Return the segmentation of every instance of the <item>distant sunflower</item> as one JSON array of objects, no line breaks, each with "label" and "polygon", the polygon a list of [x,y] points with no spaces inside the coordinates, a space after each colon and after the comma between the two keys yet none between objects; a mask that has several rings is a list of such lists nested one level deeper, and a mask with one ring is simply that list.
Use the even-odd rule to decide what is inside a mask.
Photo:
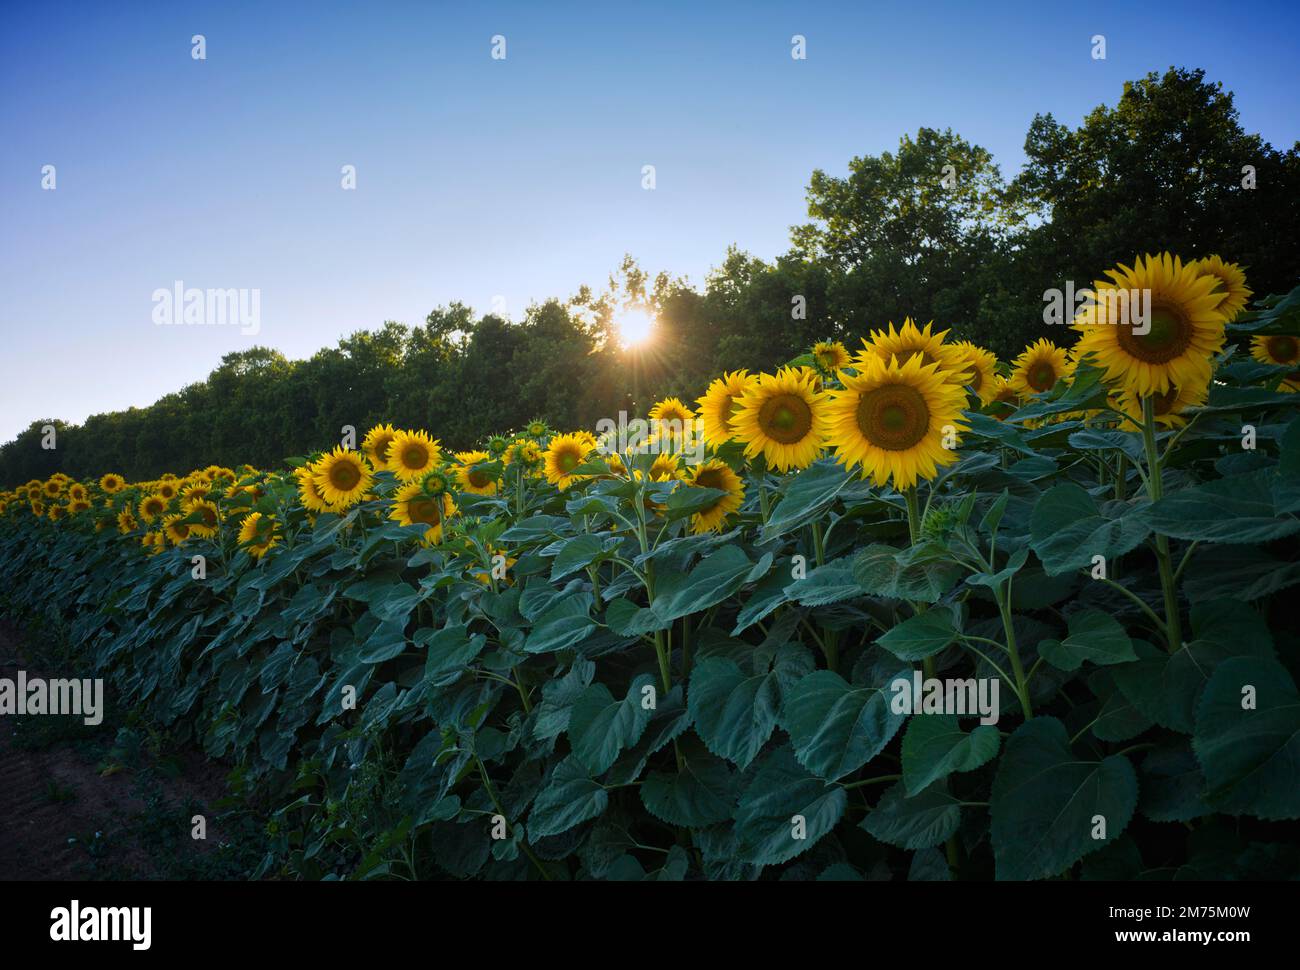
[{"label": "distant sunflower", "polygon": [[527,424],[525,432],[530,438],[539,439],[546,436],[550,431],[546,421],[539,419],[534,419]]},{"label": "distant sunflower", "polygon": [[387,467],[388,457],[388,448],[398,435],[398,431],[390,424],[381,424],[370,429],[363,440],[362,449],[372,466],[377,470]]},{"label": "distant sunflower", "polygon": [[649,409],[649,419],[662,422],[677,421],[684,424],[694,420],[694,411],[677,397],[670,397],[656,403]]},{"label": "distant sunflower", "polygon": [[165,501],[170,502],[178,493],[178,488],[173,479],[167,479],[165,476],[159,483],[157,489],[157,494],[162,497]]},{"label": "distant sunflower", "polygon": [[841,341],[823,341],[815,344],[812,348],[811,352],[818,365],[824,370],[831,373],[848,366],[851,358],[847,349]]},{"label": "distant sunflower", "polygon": [[651,481],[660,482],[675,480],[681,478],[679,456],[674,454],[662,453],[656,456],[649,470],[649,477]]},{"label": "distant sunflower", "polygon": [[373,483],[373,474],[369,465],[359,453],[346,450],[337,445],[333,451],[325,455],[316,463],[313,480],[322,498],[338,509],[344,509],[362,500]]},{"label": "distant sunflower", "polygon": [[252,512],[244,518],[240,528],[238,539],[247,554],[254,559],[259,559],[277,544],[278,535],[275,519],[260,512]]},{"label": "distant sunflower", "polygon": [[[1173,428],[1185,426],[1187,420],[1183,413],[1187,408],[1203,405],[1208,397],[1208,384],[1185,389],[1171,384],[1166,391],[1151,395],[1155,422],[1162,427]],[[1143,424],[1143,407],[1141,398],[1127,391],[1119,391],[1116,402],[1120,410],[1131,419],[1135,428],[1140,429]]]},{"label": "distant sunflower", "polygon": [[955,365],[963,374],[962,380],[978,397],[981,405],[986,405],[994,400],[998,392],[998,386],[996,370],[997,360],[993,353],[968,341],[961,341],[952,345],[957,352],[954,361]]},{"label": "distant sunflower", "polygon": [[1260,362],[1280,366],[1288,366],[1293,369],[1286,374],[1278,389],[1284,392],[1294,392],[1300,390],[1300,337],[1292,335],[1280,334],[1276,335],[1255,336],[1252,340],[1251,352],[1253,357]]},{"label": "distant sunflower", "polygon": [[806,468],[820,453],[828,426],[825,410],[827,395],[816,390],[810,376],[790,368],[784,368],[775,375],[761,374],[739,399],[739,409],[731,421],[735,439],[745,445],[744,454],[750,459],[762,453],[768,466],[784,472],[792,468]]},{"label": "distant sunflower", "polygon": [[300,502],[310,512],[316,513],[334,511],[333,506],[326,500],[315,482],[312,466],[304,466],[294,470],[294,475],[298,482]]},{"label": "distant sunflower", "polygon": [[543,453],[537,443],[526,438],[519,438],[509,442],[504,453],[503,461],[506,466],[521,465],[526,471],[530,471],[540,466],[544,459]]},{"label": "distant sunflower", "polygon": [[1246,278],[1243,268],[1234,263],[1227,263],[1217,255],[1212,255],[1196,261],[1193,266],[1200,274],[1214,277],[1213,294],[1219,296],[1220,301],[1216,308],[1225,318],[1226,322],[1232,322],[1246,307],[1253,291],[1246,286]]},{"label": "distant sunflower", "polygon": [[720,447],[733,437],[734,431],[731,423],[738,408],[739,399],[756,379],[744,369],[727,373],[710,384],[705,394],[698,399],[699,409],[704,425],[703,435],[707,443],[715,448]]},{"label": "distant sunflower", "polygon": [[30,508],[34,516],[43,517],[47,514],[47,508],[44,502],[38,500],[30,502]]},{"label": "distant sunflower", "polygon": [[423,431],[400,431],[389,445],[387,459],[387,468],[403,481],[415,481],[431,470],[441,461],[441,451],[437,442]]},{"label": "distant sunflower", "polygon": [[1050,391],[1060,379],[1066,376],[1070,370],[1066,350],[1045,339],[1041,338],[1024,350],[1013,363],[1009,384],[1010,388],[1022,398]]},{"label": "distant sunflower", "polygon": [[117,514],[116,519],[117,527],[120,533],[125,534],[132,532],[138,527],[138,522],[129,508],[124,508]]},{"label": "distant sunflower", "polygon": [[212,495],[212,489],[209,482],[197,482],[182,489],[181,493],[181,504],[183,509],[192,506],[195,502],[207,499]]},{"label": "distant sunflower", "polygon": [[173,545],[180,545],[190,537],[190,527],[182,521],[186,516],[182,514],[173,514],[164,518],[162,524],[162,531]]},{"label": "distant sunflower", "polygon": [[44,483],[43,488],[44,495],[49,498],[57,498],[63,493],[64,485],[61,480],[52,477]]},{"label": "distant sunflower", "polygon": [[593,446],[586,440],[574,434],[556,436],[552,438],[545,452],[545,478],[563,491],[584,477],[573,475],[573,471],[584,463]]},{"label": "distant sunflower", "polygon": [[493,456],[499,458],[503,456],[510,444],[510,440],[506,437],[502,435],[493,435],[488,440],[486,447],[487,451]]},{"label": "distant sunflower", "polygon": [[456,507],[449,492],[438,498],[427,496],[419,483],[412,482],[401,487],[394,496],[394,505],[388,517],[405,526],[421,524],[428,526],[422,537],[426,544],[436,544],[441,540],[445,521],[455,514]]},{"label": "distant sunflower", "polygon": [[72,499],[69,504],[68,508],[70,513],[75,514],[80,514],[89,511],[92,507],[91,502],[86,499]]},{"label": "distant sunflower", "polygon": [[69,499],[73,501],[86,501],[88,494],[86,487],[80,483],[74,483],[68,487],[67,492]]},{"label": "distant sunflower", "polygon": [[154,555],[163,551],[166,547],[166,537],[161,530],[145,532],[141,538],[141,543],[149,555]]},{"label": "distant sunflower", "polygon": [[[1072,327],[1083,334],[1074,349],[1080,358],[1090,352],[1109,380],[1117,381],[1126,389],[1143,396],[1166,391],[1170,384],[1192,387],[1209,383],[1212,357],[1224,346],[1225,314],[1218,308],[1223,296],[1215,291],[1217,276],[1201,274],[1196,267],[1166,253],[1137,260],[1132,268],[1122,265],[1107,272],[1112,282],[1095,281],[1096,299],[1079,313]],[[1116,298],[1125,291],[1149,292],[1145,333],[1136,333],[1129,313],[1124,313],[1125,301]]]},{"label": "distant sunflower", "polygon": [[745,493],[741,480],[726,463],[718,459],[712,459],[695,466],[689,473],[689,484],[696,487],[718,489],[726,493],[709,506],[692,515],[691,528],[694,533],[721,531],[726,516],[742,507]]},{"label": "distant sunflower", "polygon": [[166,512],[168,503],[158,494],[151,494],[140,500],[138,507],[139,517],[147,524],[152,524],[162,515]]},{"label": "distant sunflower", "polygon": [[197,514],[201,521],[189,523],[189,535],[198,538],[215,538],[221,520],[217,506],[213,501],[206,499],[198,499],[189,503],[186,509],[187,518]]},{"label": "distant sunflower", "polygon": [[870,358],[877,358],[887,363],[893,357],[904,363],[917,356],[923,364],[936,364],[945,372],[953,370],[957,353],[952,344],[945,344],[946,330],[936,333],[932,332],[933,322],[928,323],[922,330],[908,317],[897,331],[891,321],[887,330],[873,331],[868,339],[863,341],[863,347],[854,358],[854,365],[861,370]]},{"label": "distant sunflower", "polygon": [[887,363],[879,359],[866,359],[859,375],[843,375],[844,391],[834,392],[828,409],[829,443],[835,448],[836,458],[849,469],[860,468],[860,474],[881,487],[891,480],[899,491],[912,486],[921,478],[933,478],[938,468],[957,461],[956,448],[944,448],[945,435],[965,429],[961,410],[966,398],[961,388],[948,380],[938,364],[925,364],[915,355],[904,364],[893,358]]},{"label": "distant sunflower", "polygon": [[48,513],[48,517],[52,521],[60,521],[66,518],[68,511],[68,507],[58,504],[52,504],[49,508]]},{"label": "distant sunflower", "polygon": [[453,468],[459,488],[462,492],[481,495],[492,495],[497,493],[497,481],[493,476],[481,470],[477,466],[490,461],[489,455],[483,451],[468,451],[454,454],[458,464]]},{"label": "distant sunflower", "polygon": [[122,490],[125,486],[125,481],[123,477],[115,473],[107,473],[100,478],[99,485],[100,489],[107,494],[112,495]]}]

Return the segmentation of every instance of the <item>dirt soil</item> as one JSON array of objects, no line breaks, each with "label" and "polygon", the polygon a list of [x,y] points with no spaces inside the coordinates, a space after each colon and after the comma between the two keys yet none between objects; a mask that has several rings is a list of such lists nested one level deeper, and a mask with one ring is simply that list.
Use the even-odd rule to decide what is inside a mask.
[{"label": "dirt soil", "polygon": [[[72,739],[56,740],[33,751],[17,743],[15,717],[0,716],[0,880],[58,880],[96,878],[145,879],[170,877],[158,856],[140,837],[141,822],[148,814],[136,769],[95,760],[93,749]],[[162,804],[178,809],[166,813],[164,824],[184,825],[184,832],[165,833],[182,852],[206,853],[221,840],[215,811],[203,810],[207,821],[207,841],[190,838],[189,817],[178,811],[191,799],[207,810],[225,795],[225,767],[211,762],[200,752],[182,751],[170,763],[180,767],[174,776],[152,772],[147,784],[161,787]],[[32,665],[19,631],[0,621],[0,677],[13,679],[21,668],[30,678],[50,676]],[[106,731],[117,730],[105,723]]]}]

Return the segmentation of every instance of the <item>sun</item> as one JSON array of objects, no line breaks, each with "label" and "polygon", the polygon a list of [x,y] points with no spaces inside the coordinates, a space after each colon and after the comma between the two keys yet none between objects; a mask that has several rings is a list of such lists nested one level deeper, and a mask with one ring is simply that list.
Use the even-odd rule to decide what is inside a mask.
[{"label": "sun", "polygon": [[629,308],[615,318],[615,324],[620,344],[624,349],[630,349],[643,345],[649,341],[653,335],[654,329],[654,319],[648,311],[642,308]]}]

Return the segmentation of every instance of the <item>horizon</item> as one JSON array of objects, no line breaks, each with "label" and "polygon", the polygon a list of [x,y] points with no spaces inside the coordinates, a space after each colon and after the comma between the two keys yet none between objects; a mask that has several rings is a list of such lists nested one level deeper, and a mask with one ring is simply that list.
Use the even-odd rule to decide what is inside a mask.
[{"label": "horizon", "polygon": [[[144,407],[212,373],[225,353],[262,345],[301,361],[346,335],[394,320],[417,326],[433,308],[457,302],[518,321],[527,306],[573,295],[584,284],[599,290],[627,252],[652,276],[661,270],[700,287],[731,245],[769,262],[789,249],[789,228],[807,220],[805,191],[814,168],[842,176],[853,157],[890,151],[920,127],[947,128],[990,151],[1007,181],[1020,170],[1028,123],[1040,112],[1075,128],[1096,105],[1117,103],[1123,83],[1172,66],[1199,68],[1233,94],[1242,126],[1282,150],[1293,144],[1300,104],[1282,23],[1300,21],[1290,6],[1236,24],[1232,38],[1197,32],[1198,17],[1185,11],[1170,25],[1160,14],[1111,4],[1104,12],[1040,11],[1028,4],[1009,4],[998,18],[960,8],[919,16],[901,5],[871,15],[851,6],[684,9],[659,17],[574,6],[558,13],[511,4],[486,12],[402,4],[358,15],[345,10],[158,8],[147,25],[127,25],[86,4],[6,13],[0,65],[6,83],[0,114],[10,139],[0,162],[2,324],[10,345],[0,376],[8,397],[0,421],[0,443],[42,418],[82,424],[89,415]],[[204,290],[258,290],[260,327],[158,327],[153,295],[177,282]],[[927,71],[907,54],[920,36],[946,72]],[[1107,59],[1089,58],[1092,34],[1107,36]],[[807,37],[807,60],[790,58],[792,35]],[[356,165],[356,190],[341,188],[343,165]],[[506,37],[506,59],[491,59],[492,37]],[[57,189],[41,188],[44,165],[55,165]],[[204,35],[206,60],[192,58],[192,35]],[[655,165],[655,190],[641,187],[646,164]],[[888,92],[863,110],[863,92]],[[1016,74],[988,74],[1014,60]]]}]

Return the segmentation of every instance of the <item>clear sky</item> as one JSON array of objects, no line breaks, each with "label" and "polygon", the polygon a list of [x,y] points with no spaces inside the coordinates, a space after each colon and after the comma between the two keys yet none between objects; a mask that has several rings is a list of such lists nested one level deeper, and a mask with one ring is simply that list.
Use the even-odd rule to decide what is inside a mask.
[{"label": "clear sky", "polygon": [[[663,269],[699,283],[731,243],[766,259],[785,251],[789,226],[805,220],[804,189],[814,167],[841,174],[851,156],[894,149],[903,133],[948,126],[991,151],[1007,177],[1019,170],[1026,127],[1038,111],[1075,125],[1097,103],[1115,103],[1123,81],[1172,66],[1201,67],[1235,93],[1243,125],[1281,148],[1300,136],[1300,6],[1295,3],[809,3],[631,3],[167,2],[21,4],[4,0],[0,19],[0,442],[40,417],[82,421],[88,414],[145,404],[209,373],[224,353],[262,343],[296,358],[390,318],[419,324],[431,308],[457,299],[485,312],[499,294],[516,320],[529,302],[601,285],[627,251],[652,273]],[[187,287],[260,290],[260,333],[251,337],[236,327],[155,326],[152,294],[180,279]],[[356,165],[356,191],[340,188],[343,165]],[[789,56],[795,33],[807,37],[806,61]],[[1090,57],[1092,35],[1106,36],[1106,60]],[[656,189],[642,189],[643,165],[656,166]],[[195,33],[206,38],[206,60],[190,56]],[[55,165],[56,190],[40,187],[45,165]],[[496,34],[506,37],[505,60],[490,57]]]}]

